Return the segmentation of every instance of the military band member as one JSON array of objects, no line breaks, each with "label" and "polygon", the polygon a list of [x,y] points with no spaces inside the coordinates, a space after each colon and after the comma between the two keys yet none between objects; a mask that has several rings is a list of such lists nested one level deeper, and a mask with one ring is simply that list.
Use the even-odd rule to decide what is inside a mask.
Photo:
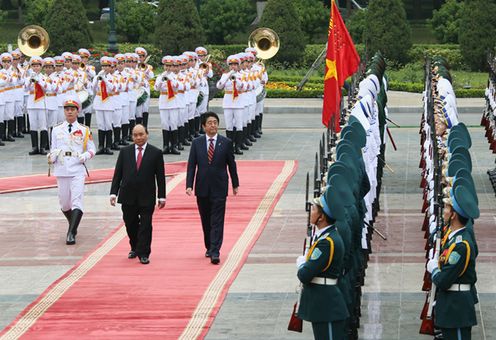
[{"label": "military band member", "polygon": [[25,97],[24,84],[24,80],[27,71],[20,62],[22,54],[19,50],[15,50],[11,52],[13,59],[13,66],[17,71],[19,75],[18,82],[16,86],[15,113],[15,117],[17,128],[17,133],[13,136],[17,138],[24,138],[23,132],[26,127],[25,116],[25,103],[24,99]]},{"label": "military band member", "polygon": [[4,68],[0,68],[0,146],[4,146],[5,144],[3,142],[5,134],[5,103],[4,90],[7,85],[9,81],[9,77],[7,72]]},{"label": "military band member", "polygon": [[240,60],[237,56],[232,55],[227,58],[226,62],[229,66],[230,71],[222,75],[220,80],[217,83],[217,89],[224,90],[223,107],[225,124],[226,124],[226,136],[235,143],[234,154],[242,155],[241,147],[243,142],[243,117],[244,103],[240,101],[240,93],[243,89],[243,84],[241,80],[241,75],[239,74]]},{"label": "military band member", "polygon": [[65,116],[63,106],[66,96],[66,90],[68,83],[66,82],[64,66],[64,58],[61,56],[54,56],[55,64],[55,73],[57,77],[57,85],[60,91],[58,95],[56,96],[58,109],[57,112],[57,124],[61,123],[65,120]]},{"label": "military band member", "polygon": [[198,56],[198,66],[200,70],[200,74],[199,95],[201,96],[201,100],[197,108],[197,115],[195,115],[195,131],[200,131],[201,127],[201,116],[206,113],[208,108],[209,94],[209,86],[208,79],[211,79],[213,77],[213,73],[212,64],[208,60],[208,52],[206,48],[202,47],[197,47],[195,50]]},{"label": "military band member", "polygon": [[[262,125],[264,105],[264,98],[257,102],[256,111],[256,115],[255,120],[257,134],[262,135]],[[257,62],[253,64],[253,68],[257,71],[257,76],[260,80],[260,85],[264,87],[268,81],[268,77],[267,72],[263,64]],[[248,47],[244,51],[250,53],[256,58],[257,54],[257,49]]]},{"label": "military band member", "polygon": [[101,57],[100,62],[103,70],[94,78],[92,86],[95,94],[94,102],[93,103],[96,115],[98,128],[98,150],[95,154],[100,155],[104,154],[108,155],[112,155],[113,153],[110,149],[112,142],[112,116],[114,112],[114,103],[111,98],[114,94],[115,88],[114,78],[111,72],[112,70],[112,65],[111,60],[107,57]]},{"label": "military band member", "polygon": [[71,245],[76,243],[77,230],[83,215],[83,209],[84,183],[87,172],[85,163],[95,155],[95,148],[89,127],[83,125],[77,122],[77,119],[81,105],[77,97],[68,97],[64,103],[64,109],[66,121],[53,128],[51,140],[51,148],[48,157],[49,164],[53,165],[54,169],[54,174],[57,178],[58,191],[60,207],[69,224],[66,240],[66,245]]},{"label": "military band member", "polygon": [[[45,149],[48,144],[47,119],[47,106],[45,93],[47,90],[52,91],[52,84],[47,82],[47,77],[41,73],[43,61],[41,57],[33,56],[30,60],[30,67],[32,72],[28,78],[25,78],[24,88],[29,94],[27,105],[31,134],[32,150],[29,155],[41,154],[45,156],[47,152]],[[38,131],[40,138],[40,144],[38,144]]]},{"label": "military band member", "polygon": [[140,84],[145,90],[147,94],[147,97],[143,104],[136,108],[142,118],[142,123],[146,128],[148,125],[149,112],[150,96],[150,82],[154,77],[153,66],[152,66],[146,62],[148,56],[148,52],[142,47],[136,47],[135,52],[138,56],[138,67],[140,71],[141,82]]},{"label": "military band member", "polygon": [[184,92],[179,94],[180,102],[180,117],[178,129],[179,139],[178,150],[184,150],[183,144],[185,146],[190,146],[191,144],[188,140],[188,120],[190,100],[190,93],[192,84],[188,74],[188,67],[189,57],[183,54],[177,57],[177,63],[179,67],[178,74],[178,80],[184,84]]},{"label": "military band member", "polygon": [[314,199],[311,209],[310,222],[316,226],[315,240],[306,255],[298,257],[297,262],[298,271],[297,275],[303,286],[297,314],[299,318],[311,322],[315,340],[345,339],[345,321],[349,315],[343,294],[337,284],[342,274],[345,250],[343,241],[336,227],[335,220],[328,194]]},{"label": "military band member", "polygon": [[12,66],[12,55],[9,53],[2,53],[0,56],[2,67],[4,69],[7,76],[7,80],[6,84],[3,89],[3,93],[5,106],[4,111],[4,121],[5,123],[3,137],[4,137],[3,141],[14,142],[15,140],[13,136],[15,132],[15,98],[16,100],[15,91],[15,86],[17,86],[19,79],[18,72]]},{"label": "military band member", "polygon": [[[58,118],[58,108],[57,95],[59,91],[57,74],[55,72],[55,61],[52,57],[48,57],[43,59],[43,69],[47,78],[46,80],[49,85],[50,83],[50,88],[45,91],[46,100],[47,116],[47,126],[50,131],[54,126],[58,124],[57,120]],[[48,144],[46,149],[49,149]]]}]

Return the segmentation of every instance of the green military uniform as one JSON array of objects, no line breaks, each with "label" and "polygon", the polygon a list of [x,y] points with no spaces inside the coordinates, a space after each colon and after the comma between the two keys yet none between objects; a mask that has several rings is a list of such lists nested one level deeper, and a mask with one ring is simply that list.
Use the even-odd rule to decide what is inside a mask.
[{"label": "green military uniform", "polygon": [[328,339],[345,339],[345,321],[349,316],[345,300],[343,295],[337,284],[337,280],[341,276],[343,265],[343,260],[345,251],[343,241],[334,224],[326,228],[315,242],[309,251],[307,256],[307,260],[299,269],[297,275],[303,286],[298,312],[298,317],[304,320],[312,322],[315,339],[321,340]]}]

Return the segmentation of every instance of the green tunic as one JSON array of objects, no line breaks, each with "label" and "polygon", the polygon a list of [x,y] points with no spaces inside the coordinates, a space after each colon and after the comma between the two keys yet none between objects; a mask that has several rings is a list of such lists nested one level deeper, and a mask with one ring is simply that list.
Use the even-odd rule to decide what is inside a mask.
[{"label": "green tunic", "polygon": [[311,283],[313,277],[319,277],[336,279],[340,278],[343,269],[344,247],[342,239],[334,225],[325,230],[315,243],[310,250],[306,261],[299,269],[297,275],[303,286],[298,312],[298,317],[304,320],[312,322],[330,322],[340,320],[344,320],[349,317],[345,299],[338,285],[322,285]]},{"label": "green tunic", "polygon": [[440,269],[436,268],[432,273],[432,280],[438,289],[436,297],[435,314],[435,325],[440,328],[457,328],[470,327],[476,325],[475,301],[473,291],[449,291],[448,289],[454,284],[467,284],[473,287],[477,280],[475,268],[475,260],[474,243],[467,228],[463,228],[452,235],[442,247],[439,263]]}]

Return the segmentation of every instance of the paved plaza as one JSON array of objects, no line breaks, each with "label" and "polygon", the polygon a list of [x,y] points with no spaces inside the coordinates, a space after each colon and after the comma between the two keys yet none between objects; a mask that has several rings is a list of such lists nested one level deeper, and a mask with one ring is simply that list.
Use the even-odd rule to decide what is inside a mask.
[{"label": "paved plaza", "polygon": [[[232,286],[206,338],[210,340],[239,339],[312,339],[311,325],[305,322],[303,334],[287,332],[287,326],[296,296],[297,282],[295,260],[301,252],[306,225],[304,206],[306,173],[313,170],[313,162],[323,130],[320,121],[321,99],[268,100],[263,137],[248,151],[236,159],[259,160],[295,160],[299,162],[298,170],[286,189],[265,228]],[[421,114],[421,96],[416,94],[391,93],[389,99],[390,117],[402,127],[390,127],[399,151],[394,151],[388,141],[386,160],[392,171],[385,170],[381,198],[381,210],[375,226],[389,238],[385,241],[374,235],[371,255],[363,290],[361,326],[359,333],[361,339],[431,339],[418,334],[420,323],[419,317],[425,298],[421,290],[425,261],[424,241],[421,226],[422,221],[419,159],[420,151],[418,128]],[[108,203],[109,183],[85,186],[85,213],[75,246],[65,246],[66,222],[58,207],[56,189],[0,195],[0,330],[7,325],[52,283],[98,245],[121,221],[121,211]],[[484,103],[482,99],[458,99],[460,118],[469,128],[473,143],[471,150],[474,180],[477,188],[481,213],[475,227],[480,252],[477,263],[478,287],[480,302],[476,307],[479,325],[473,329],[473,339],[496,339],[496,278],[495,227],[496,198],[485,171],[494,168],[495,157],[488,148],[483,129],[479,124]],[[46,156],[27,156],[31,145],[28,136],[0,148],[0,177],[47,173]],[[150,144],[162,145],[158,116],[153,109],[150,118]],[[87,164],[89,169],[112,168],[118,153],[113,156],[98,156]],[[180,156],[165,155],[166,162],[186,160],[189,152],[187,147]],[[240,178],[240,191],[249,190]],[[210,106],[216,110],[219,103],[216,99]]]}]

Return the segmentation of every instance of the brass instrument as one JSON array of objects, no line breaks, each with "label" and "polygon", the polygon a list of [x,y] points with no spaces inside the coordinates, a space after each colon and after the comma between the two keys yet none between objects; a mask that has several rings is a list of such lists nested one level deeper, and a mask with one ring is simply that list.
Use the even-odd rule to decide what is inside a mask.
[{"label": "brass instrument", "polygon": [[151,57],[151,55],[149,55],[145,58],[144,62],[139,64],[139,68],[143,70],[146,70],[147,68],[147,64],[149,60]]},{"label": "brass instrument", "polygon": [[199,67],[206,70],[207,69],[210,67],[209,63],[208,63],[211,56],[210,54],[206,57],[205,61],[204,61],[199,64]]},{"label": "brass instrument", "polygon": [[83,61],[82,64],[81,62],[79,68],[84,71],[86,71],[86,65]]},{"label": "brass instrument", "polygon": [[258,28],[251,33],[248,40],[248,46],[257,49],[257,56],[261,59],[256,63],[260,63],[264,67],[262,60],[268,60],[276,55],[280,47],[280,40],[276,32],[269,28]]},{"label": "brass instrument", "polygon": [[18,34],[17,43],[20,50],[23,54],[30,57],[35,56],[40,56],[44,54],[48,49],[50,43],[50,39],[48,34],[45,29],[39,26],[35,25],[30,25],[23,28]]}]

